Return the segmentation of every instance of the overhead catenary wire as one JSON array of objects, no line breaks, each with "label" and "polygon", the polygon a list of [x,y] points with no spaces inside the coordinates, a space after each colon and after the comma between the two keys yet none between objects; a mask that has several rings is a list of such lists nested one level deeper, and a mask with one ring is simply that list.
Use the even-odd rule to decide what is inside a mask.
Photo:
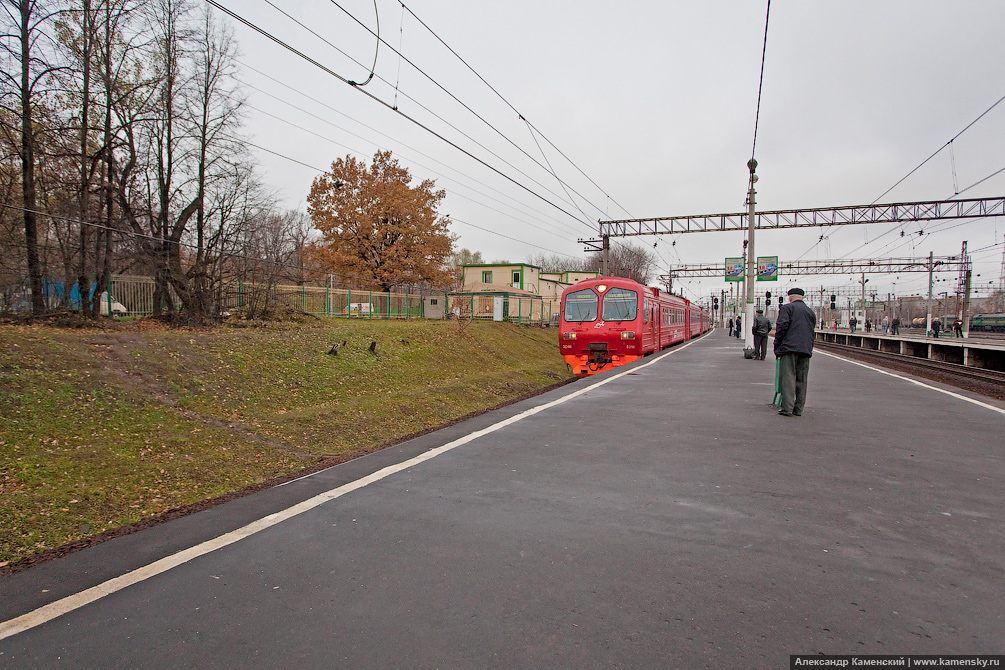
[{"label": "overhead catenary wire", "polygon": [[414,18],[473,74],[483,83],[504,103],[525,122],[532,131],[540,136],[596,188],[630,217],[634,216],[616,201],[583,170],[542,133],[511,103],[444,40],[438,34],[407,6],[399,1],[403,11],[407,11]]},{"label": "overhead catenary wire", "polygon": [[357,86],[365,86],[373,79],[379,52],[379,48],[382,41],[380,37],[380,30],[379,13],[376,0],[374,0],[374,4],[376,25],[376,36],[377,42],[375,47],[375,51],[373,65],[371,66],[369,75],[365,81],[361,83],[350,81],[350,85]]},{"label": "overhead catenary wire", "polygon": [[[973,223],[982,219],[973,219],[961,223],[957,223],[952,221],[938,222],[932,224],[926,234],[930,234],[938,232],[942,232]],[[952,196],[946,198],[947,201],[962,194],[997,175],[1005,171],[1005,166],[961,190],[959,190]],[[865,242],[843,256],[846,258],[897,230],[897,228],[892,228],[869,241]],[[895,240],[880,248],[877,252],[881,252],[897,241]],[[900,247],[896,247],[893,251],[903,247],[903,243]]]},{"label": "overhead catenary wire", "polygon": [[558,255],[570,258],[579,258],[574,256],[560,252],[512,237],[466,221],[452,217],[450,217],[449,221],[460,223],[497,236],[514,241]]},{"label": "overhead catenary wire", "polygon": [[[534,214],[522,210],[486,194],[480,194],[494,201],[518,211],[522,215],[536,220],[547,225],[551,225],[536,215],[545,217],[559,225],[569,227],[565,221],[535,208],[492,186],[452,167],[441,161],[411,146],[400,140],[369,125],[322,101],[243,62],[237,61],[241,66],[327,109],[390,141],[450,170],[479,185],[532,210]],[[252,84],[238,79],[245,86],[282,103],[366,142],[375,142],[340,126],[327,119],[305,110],[286,99],[268,92]],[[415,164],[420,165],[417,161],[411,160]]]},{"label": "overhead catenary wire", "polygon": [[869,204],[874,204],[902,183],[928,162],[952,143],[998,105],[1005,100],[1005,94],[987,109],[933,153],[927,158],[879,196]]},{"label": "overhead catenary wire", "polygon": [[[263,115],[336,145],[362,157],[364,153],[317,132],[249,104],[249,108]],[[479,205],[537,229],[538,226],[525,220],[518,218],[514,215],[492,207],[480,201],[454,191],[450,195],[472,201]],[[250,142],[245,142],[250,146],[304,166],[321,173],[325,173],[325,170],[309,165],[291,157]],[[451,178],[416,162],[408,160],[424,169],[443,178],[456,183],[459,187],[466,188],[470,187],[456,182]],[[543,220],[538,220],[541,225],[551,228],[556,232],[552,233],[551,230],[541,230],[546,233],[554,234],[564,240],[569,238],[559,236],[559,231]],[[512,206],[488,195],[480,192],[475,189],[471,189],[476,193],[507,207]],[[558,222],[572,232],[576,232],[566,225]],[[525,212],[512,208],[519,213],[525,216]],[[354,136],[365,141],[364,137]],[[304,110],[299,110],[305,113],[310,114]]]},{"label": "overhead catenary wire", "polygon": [[768,0],[765,19],[765,24],[762,48],[762,55],[756,108],[755,115],[755,121],[751,155],[751,159],[755,159],[757,135],[759,121],[759,114],[762,94],[766,54],[766,49],[770,11],[770,0]]},{"label": "overhead catenary wire", "polygon": [[[226,135],[221,135],[221,137],[235,141],[242,141],[249,146],[250,146],[265,152],[306,167],[323,174],[325,170],[298,160],[277,151],[269,149],[258,144],[245,140]],[[560,253],[534,244],[492,231],[466,222],[461,222],[466,224],[492,234],[538,248],[544,249],[553,253]],[[301,129],[327,140],[329,139],[305,129]],[[459,221],[459,220],[449,216],[445,217],[450,221]],[[500,213],[505,215],[505,213],[498,210],[493,210]],[[455,193],[455,196],[460,197],[466,197]],[[278,117],[272,117],[280,120]],[[550,231],[541,231],[545,233]],[[266,115],[273,116],[268,114]]]},{"label": "overhead catenary wire", "polygon": [[[513,184],[573,219],[589,226],[567,210],[548,199],[457,144],[411,116],[393,108],[390,104],[356,85],[352,88],[399,115],[426,132],[432,135]],[[222,5],[216,0],[205,0],[210,4],[243,24],[298,56],[328,74],[348,85],[349,80],[265,30]]]},{"label": "overhead catenary wire", "polygon": [[[553,191],[539,181],[499,155],[441,116],[415,98],[401,90],[401,95],[411,101],[418,107],[432,116],[450,128],[518,173],[557,198],[562,198],[559,194]],[[277,6],[268,0],[264,1],[284,16],[321,41],[361,67],[364,67],[364,65],[308,26],[281,8]],[[384,105],[410,119],[408,116],[403,114],[397,107],[397,95],[399,91],[397,85],[395,87],[395,101],[394,105],[389,105],[385,102],[381,101]],[[417,70],[429,79],[440,88],[449,94],[441,85],[416,67]],[[349,14],[357,23],[374,34],[369,28],[353,15]],[[390,86],[390,82],[377,74],[377,78]],[[354,86],[354,82],[343,79],[347,83]],[[394,51],[393,47],[384,42],[383,43]],[[584,220],[579,222],[588,225]],[[406,58],[406,62],[412,63]],[[206,1],[213,3],[213,0]],[[538,167],[542,167],[539,162]],[[256,30],[262,31],[256,27]]]},{"label": "overhead catenary wire", "polygon": [[[558,177],[549,164],[547,168],[504,133],[465,103],[439,82],[402,53],[395,51],[402,59],[433,84],[526,157],[543,169],[551,173],[562,186],[573,205],[579,208],[568,193],[569,189],[602,214],[603,210]],[[363,28],[373,34],[372,30],[335,0],[328,0]],[[396,50],[385,41],[381,40],[389,49]],[[380,40],[379,34],[375,36]]]}]

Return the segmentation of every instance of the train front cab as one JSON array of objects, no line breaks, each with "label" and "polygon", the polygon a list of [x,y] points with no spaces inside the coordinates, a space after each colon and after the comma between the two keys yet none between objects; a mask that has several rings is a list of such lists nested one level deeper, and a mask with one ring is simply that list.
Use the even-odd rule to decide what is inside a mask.
[{"label": "train front cab", "polygon": [[560,352],[574,374],[578,376],[587,376],[608,368],[622,365],[638,359],[653,348],[656,336],[655,329],[654,307],[640,285],[605,278],[580,283],[566,290],[562,299],[559,335]]}]

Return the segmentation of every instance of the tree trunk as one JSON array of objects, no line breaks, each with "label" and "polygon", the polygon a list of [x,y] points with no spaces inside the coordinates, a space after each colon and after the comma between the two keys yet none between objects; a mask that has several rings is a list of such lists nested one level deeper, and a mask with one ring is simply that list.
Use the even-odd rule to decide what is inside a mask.
[{"label": "tree trunk", "polygon": [[90,66],[93,37],[93,18],[90,0],[83,0],[82,31],[82,75],[83,81],[80,122],[80,180],[78,196],[78,206],[79,234],[77,283],[80,299],[80,313],[92,317],[99,310],[93,310],[90,298],[88,271],[89,231],[88,218],[89,214],[88,199],[90,180],[88,160],[89,119],[90,97]]},{"label": "tree trunk", "polygon": [[20,31],[21,35],[21,152],[22,186],[26,255],[32,301],[32,311],[34,315],[40,315],[46,310],[43,295],[42,272],[38,249],[38,231],[36,209],[36,190],[34,174],[34,133],[32,112],[31,51],[32,42],[31,25],[35,3],[29,0],[22,0],[19,4],[21,19]]}]

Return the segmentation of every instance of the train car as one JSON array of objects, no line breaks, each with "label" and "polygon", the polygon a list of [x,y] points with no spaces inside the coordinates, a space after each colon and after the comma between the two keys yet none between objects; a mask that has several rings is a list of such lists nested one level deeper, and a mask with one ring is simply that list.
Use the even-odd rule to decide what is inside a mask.
[{"label": "train car", "polygon": [[973,331],[994,332],[1005,332],[1005,314],[998,313],[996,314],[978,314],[971,317],[969,330]]},{"label": "train car", "polygon": [[602,277],[578,282],[564,291],[561,300],[559,331],[560,352],[574,374],[583,377],[628,363],[677,343],[690,339],[709,329],[710,320],[707,312],[683,298],[619,277]]}]

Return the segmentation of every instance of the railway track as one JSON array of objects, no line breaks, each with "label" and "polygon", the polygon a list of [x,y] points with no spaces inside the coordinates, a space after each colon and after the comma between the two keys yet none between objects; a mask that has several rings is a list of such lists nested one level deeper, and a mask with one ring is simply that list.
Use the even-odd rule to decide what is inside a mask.
[{"label": "railway track", "polygon": [[999,399],[1005,399],[1005,373],[995,371],[969,367],[958,364],[923,359],[907,355],[872,350],[854,346],[817,341],[813,347],[899,371],[937,381]]}]

